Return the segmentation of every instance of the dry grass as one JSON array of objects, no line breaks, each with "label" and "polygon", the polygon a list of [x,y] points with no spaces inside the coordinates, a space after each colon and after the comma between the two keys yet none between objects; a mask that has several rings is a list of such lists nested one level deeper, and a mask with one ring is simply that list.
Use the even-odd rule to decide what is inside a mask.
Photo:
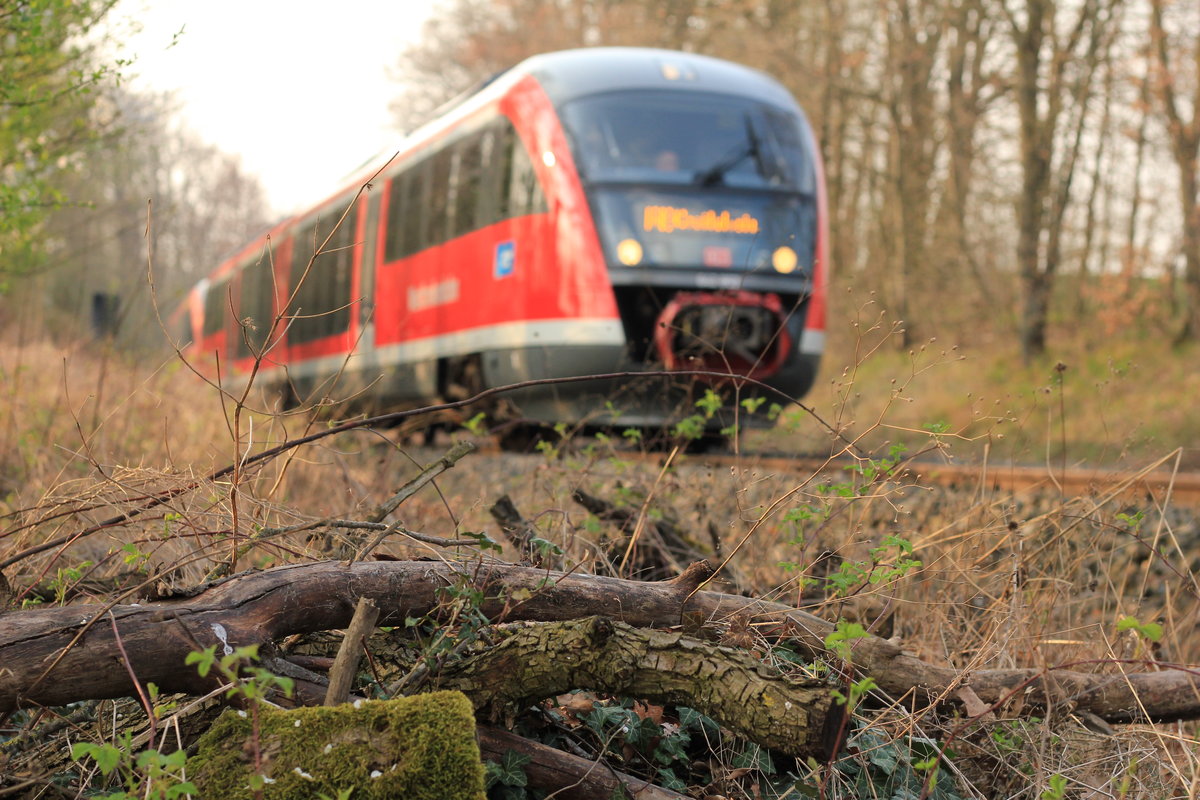
[{"label": "dry grass", "polygon": [[[444,538],[482,530],[501,540],[487,507],[507,493],[546,539],[563,549],[562,564],[603,572],[617,568],[601,541],[617,534],[570,499],[578,487],[647,515],[675,519],[700,548],[712,547],[711,529],[731,559],[725,575],[738,587],[901,637],[905,648],[924,659],[964,670],[1078,664],[1080,669],[1119,672],[1116,659],[1200,662],[1197,628],[1197,515],[1156,498],[1007,496],[981,486],[948,491],[913,485],[901,471],[874,479],[855,471],[816,476],[769,473],[748,456],[737,469],[707,467],[699,457],[643,461],[611,443],[574,442],[553,453],[524,456],[475,454],[404,504],[396,514],[408,529]],[[331,437],[233,477],[208,478],[218,468],[313,428],[311,419],[249,413],[236,439],[217,393],[173,363],[131,363],[101,350],[19,342],[0,337],[4,426],[0,460],[0,557],[72,534],[171,492],[169,499],[130,522],[23,559],[5,571],[16,588],[61,580],[97,593],[99,578],[122,575],[123,587],[150,580],[192,584],[235,551],[242,567],[346,554],[369,538],[325,529],[251,541],[264,530],[327,518],[358,519],[442,452],[398,443],[393,432],[361,431]],[[1063,419],[1069,461],[1086,451],[1136,462],[1183,442],[1195,420],[1165,415],[1173,407],[1163,392],[1145,392],[1148,371],[1180,384],[1182,398],[1195,380],[1162,351],[1135,360],[1136,345],[1059,355],[1069,366],[1059,389],[1052,361],[1027,367],[1011,366],[1002,354],[977,355],[935,345],[908,355],[892,350],[886,327],[863,308],[855,357],[811,398],[820,414],[863,447],[862,464],[887,471],[890,444],[903,441],[911,453],[933,444],[955,457],[1027,460],[1061,457]],[[1039,798],[1061,774],[1071,797],[1194,798],[1200,790],[1200,749],[1194,725],[1126,726],[1101,734],[1087,729],[1067,709],[1033,720],[1018,697],[996,710],[996,721],[977,727],[927,709],[913,714],[899,698],[874,697],[858,714],[857,750],[844,763],[868,764],[872,750],[918,738],[951,742],[960,796]],[[830,450],[831,439],[802,415],[793,415],[789,447]],[[386,546],[396,556],[470,557],[397,537]],[[1157,644],[1115,628],[1124,615],[1163,625]],[[850,771],[826,773],[828,797],[856,797]],[[922,426],[943,420],[948,430],[934,438]],[[63,571],[91,561],[77,576]],[[899,569],[906,557],[921,564]]]},{"label": "dry grass", "polygon": [[[1048,353],[1030,363],[1022,362],[1014,340],[997,341],[982,328],[954,337],[926,340],[907,349],[900,346],[895,324],[869,299],[856,303],[853,296],[842,301],[850,307],[829,335],[832,347],[817,385],[806,399],[818,414],[845,427],[852,438],[862,436],[871,450],[890,442],[904,443],[911,452],[925,445],[929,426],[945,427],[952,435],[954,456],[969,463],[1043,463],[1127,467],[1141,466],[1181,447],[1184,468],[1200,468],[1200,420],[1190,399],[1200,393],[1200,371],[1195,369],[1200,344],[1174,346],[1162,331],[1132,329],[1116,334],[1096,319],[1089,328],[1063,327],[1051,330]],[[783,444],[802,452],[825,452],[830,445],[826,438],[801,429]]]}]

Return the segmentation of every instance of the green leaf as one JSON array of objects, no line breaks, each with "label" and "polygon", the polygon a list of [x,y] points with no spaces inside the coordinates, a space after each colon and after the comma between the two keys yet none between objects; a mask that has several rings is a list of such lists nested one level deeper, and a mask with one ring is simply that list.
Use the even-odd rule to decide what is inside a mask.
[{"label": "green leaf", "polygon": [[624,737],[626,743],[641,749],[647,749],[662,733],[660,725],[649,718],[642,718],[628,725]]},{"label": "green leaf", "polygon": [[734,756],[731,763],[734,768],[748,767],[759,771],[766,775],[775,774],[776,769],[768,751],[758,745],[750,744],[746,749]]},{"label": "green leaf", "polygon": [[663,787],[676,792],[685,792],[688,785],[678,778],[670,767],[663,767],[658,770],[659,782]]},{"label": "green leaf", "polygon": [[196,664],[198,673],[202,677],[206,677],[210,671],[215,661],[216,644],[201,651],[195,651],[188,653],[185,659],[185,665],[189,665]]},{"label": "green leaf", "polygon": [[79,761],[86,757],[90,758],[95,761],[102,774],[107,776],[118,766],[124,754],[117,748],[107,744],[99,745],[88,742],[78,742],[72,748],[71,753],[73,760]]},{"label": "green leaf", "polygon": [[527,785],[528,780],[523,767],[531,761],[530,757],[511,750],[507,750],[499,763],[490,760],[485,763],[485,774],[486,784],[488,789],[497,784],[513,787],[523,787]]},{"label": "green leaf", "polygon": [[1142,623],[1136,617],[1128,616],[1124,616],[1118,622],[1116,628],[1118,633],[1128,630],[1133,630],[1141,636],[1153,642],[1157,642],[1161,639],[1163,632],[1162,626],[1156,623]]},{"label": "green leaf", "polygon": [[637,716],[631,710],[617,706],[595,705],[590,711],[581,718],[588,727],[598,734],[604,735],[607,729],[615,725],[631,724]]}]

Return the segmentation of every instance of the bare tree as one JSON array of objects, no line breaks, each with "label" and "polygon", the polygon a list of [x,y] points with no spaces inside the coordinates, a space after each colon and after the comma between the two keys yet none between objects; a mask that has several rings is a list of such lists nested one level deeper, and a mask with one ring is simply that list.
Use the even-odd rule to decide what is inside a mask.
[{"label": "bare tree", "polygon": [[1019,156],[1021,186],[1016,202],[1018,237],[1016,254],[1024,301],[1018,333],[1023,356],[1027,359],[1045,352],[1052,287],[1061,262],[1064,222],[1094,91],[1094,76],[1106,53],[1121,0],[1084,0],[1071,11],[1062,9],[1059,0],[1004,0],[1002,7],[1015,53],[1016,69],[1013,80],[1019,119]]},{"label": "bare tree", "polygon": [[[1166,123],[1171,153],[1179,173],[1179,199],[1183,225],[1182,244],[1185,266],[1184,280],[1186,308],[1184,322],[1178,334],[1179,340],[1200,338],[1200,29],[1196,25],[1196,11],[1194,7],[1179,7],[1182,34],[1173,38],[1168,32],[1168,4],[1163,0],[1151,0],[1151,36],[1156,52],[1159,66],[1155,88]],[[1190,98],[1187,92],[1189,83],[1191,88]],[[1190,70],[1183,66],[1190,61]]]},{"label": "bare tree", "polygon": [[51,262],[43,282],[52,308],[65,320],[86,320],[95,295],[117,298],[119,337],[125,344],[148,346],[161,341],[149,301],[147,266],[153,264],[158,302],[169,310],[186,288],[215,267],[224,256],[264,228],[270,211],[262,185],[243,170],[238,159],[204,142],[175,123],[167,98],[117,91],[110,95],[111,110],[121,123],[120,134],[113,137],[73,176],[69,191],[80,202],[55,214],[49,223]]},{"label": "bare tree", "polygon": [[914,340],[916,320],[910,312],[910,296],[916,287],[916,275],[926,267],[930,210],[933,203],[934,165],[940,146],[941,133],[935,111],[938,100],[934,77],[945,29],[943,10],[936,0],[888,0],[884,28],[885,65],[882,97],[890,134],[888,149],[888,189],[880,220],[887,244],[880,254],[890,262],[888,272],[893,278],[888,295],[894,312],[904,323],[901,344],[906,347]]},{"label": "bare tree", "polygon": [[946,6],[945,58],[946,62],[945,98],[946,108],[946,167],[933,237],[934,244],[932,256],[939,279],[944,283],[961,278],[965,270],[969,270],[981,298],[989,303],[994,302],[995,282],[986,272],[970,239],[968,215],[973,196],[974,172],[977,164],[978,136],[985,115],[1003,93],[989,45],[998,22],[994,10],[986,0],[954,0]]}]

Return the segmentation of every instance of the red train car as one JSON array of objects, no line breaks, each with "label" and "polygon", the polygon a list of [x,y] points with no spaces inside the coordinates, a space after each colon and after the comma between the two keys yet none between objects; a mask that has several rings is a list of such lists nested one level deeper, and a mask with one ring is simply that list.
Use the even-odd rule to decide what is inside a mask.
[{"label": "red train car", "polygon": [[406,138],[391,161],[369,167],[322,205],[282,223],[229,259],[193,289],[178,316],[188,355],[209,365],[217,355],[225,383],[244,383],[258,363],[255,381],[283,387],[295,400],[328,394],[388,408],[425,404],[531,379],[623,372],[678,371],[679,379],[625,379],[544,385],[510,397],[523,420],[663,425],[694,411],[694,398],[714,384],[686,376],[688,369],[747,374],[795,398],[810,388],[824,344],[826,272],[826,208],[819,150],[803,113],[783,86],[759,72],[705,56],[647,49],[593,48],[535,56],[492,79]]}]

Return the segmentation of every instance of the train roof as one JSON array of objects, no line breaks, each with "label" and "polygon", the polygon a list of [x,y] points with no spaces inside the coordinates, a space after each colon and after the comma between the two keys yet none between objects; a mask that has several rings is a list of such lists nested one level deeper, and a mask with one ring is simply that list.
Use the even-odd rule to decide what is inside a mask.
[{"label": "train roof", "polygon": [[789,108],[797,108],[795,100],[783,86],[764,73],[738,64],[698,54],[647,48],[595,47],[541,54],[527,59],[516,66],[512,72],[534,75],[556,106],[587,95],[626,89],[640,90],[669,88],[675,90],[734,94]]},{"label": "train roof", "polygon": [[[592,47],[546,53],[532,56],[487,80],[437,109],[433,118],[405,136],[398,149],[402,155],[421,149],[434,137],[483,104],[493,102],[526,76],[534,76],[555,106],[586,96],[616,91],[662,89],[736,95],[790,109],[805,116],[789,91],[766,73],[728,61],[692,53],[662,49],[629,47]],[[333,204],[349,199],[370,176],[383,169],[393,173],[405,159],[388,168],[397,151],[389,150],[368,160],[345,180],[341,188],[319,203],[272,226],[272,235],[322,214]],[[253,249],[263,247],[261,236],[232,254],[209,278],[218,279],[233,268],[232,262],[243,261]]]}]

